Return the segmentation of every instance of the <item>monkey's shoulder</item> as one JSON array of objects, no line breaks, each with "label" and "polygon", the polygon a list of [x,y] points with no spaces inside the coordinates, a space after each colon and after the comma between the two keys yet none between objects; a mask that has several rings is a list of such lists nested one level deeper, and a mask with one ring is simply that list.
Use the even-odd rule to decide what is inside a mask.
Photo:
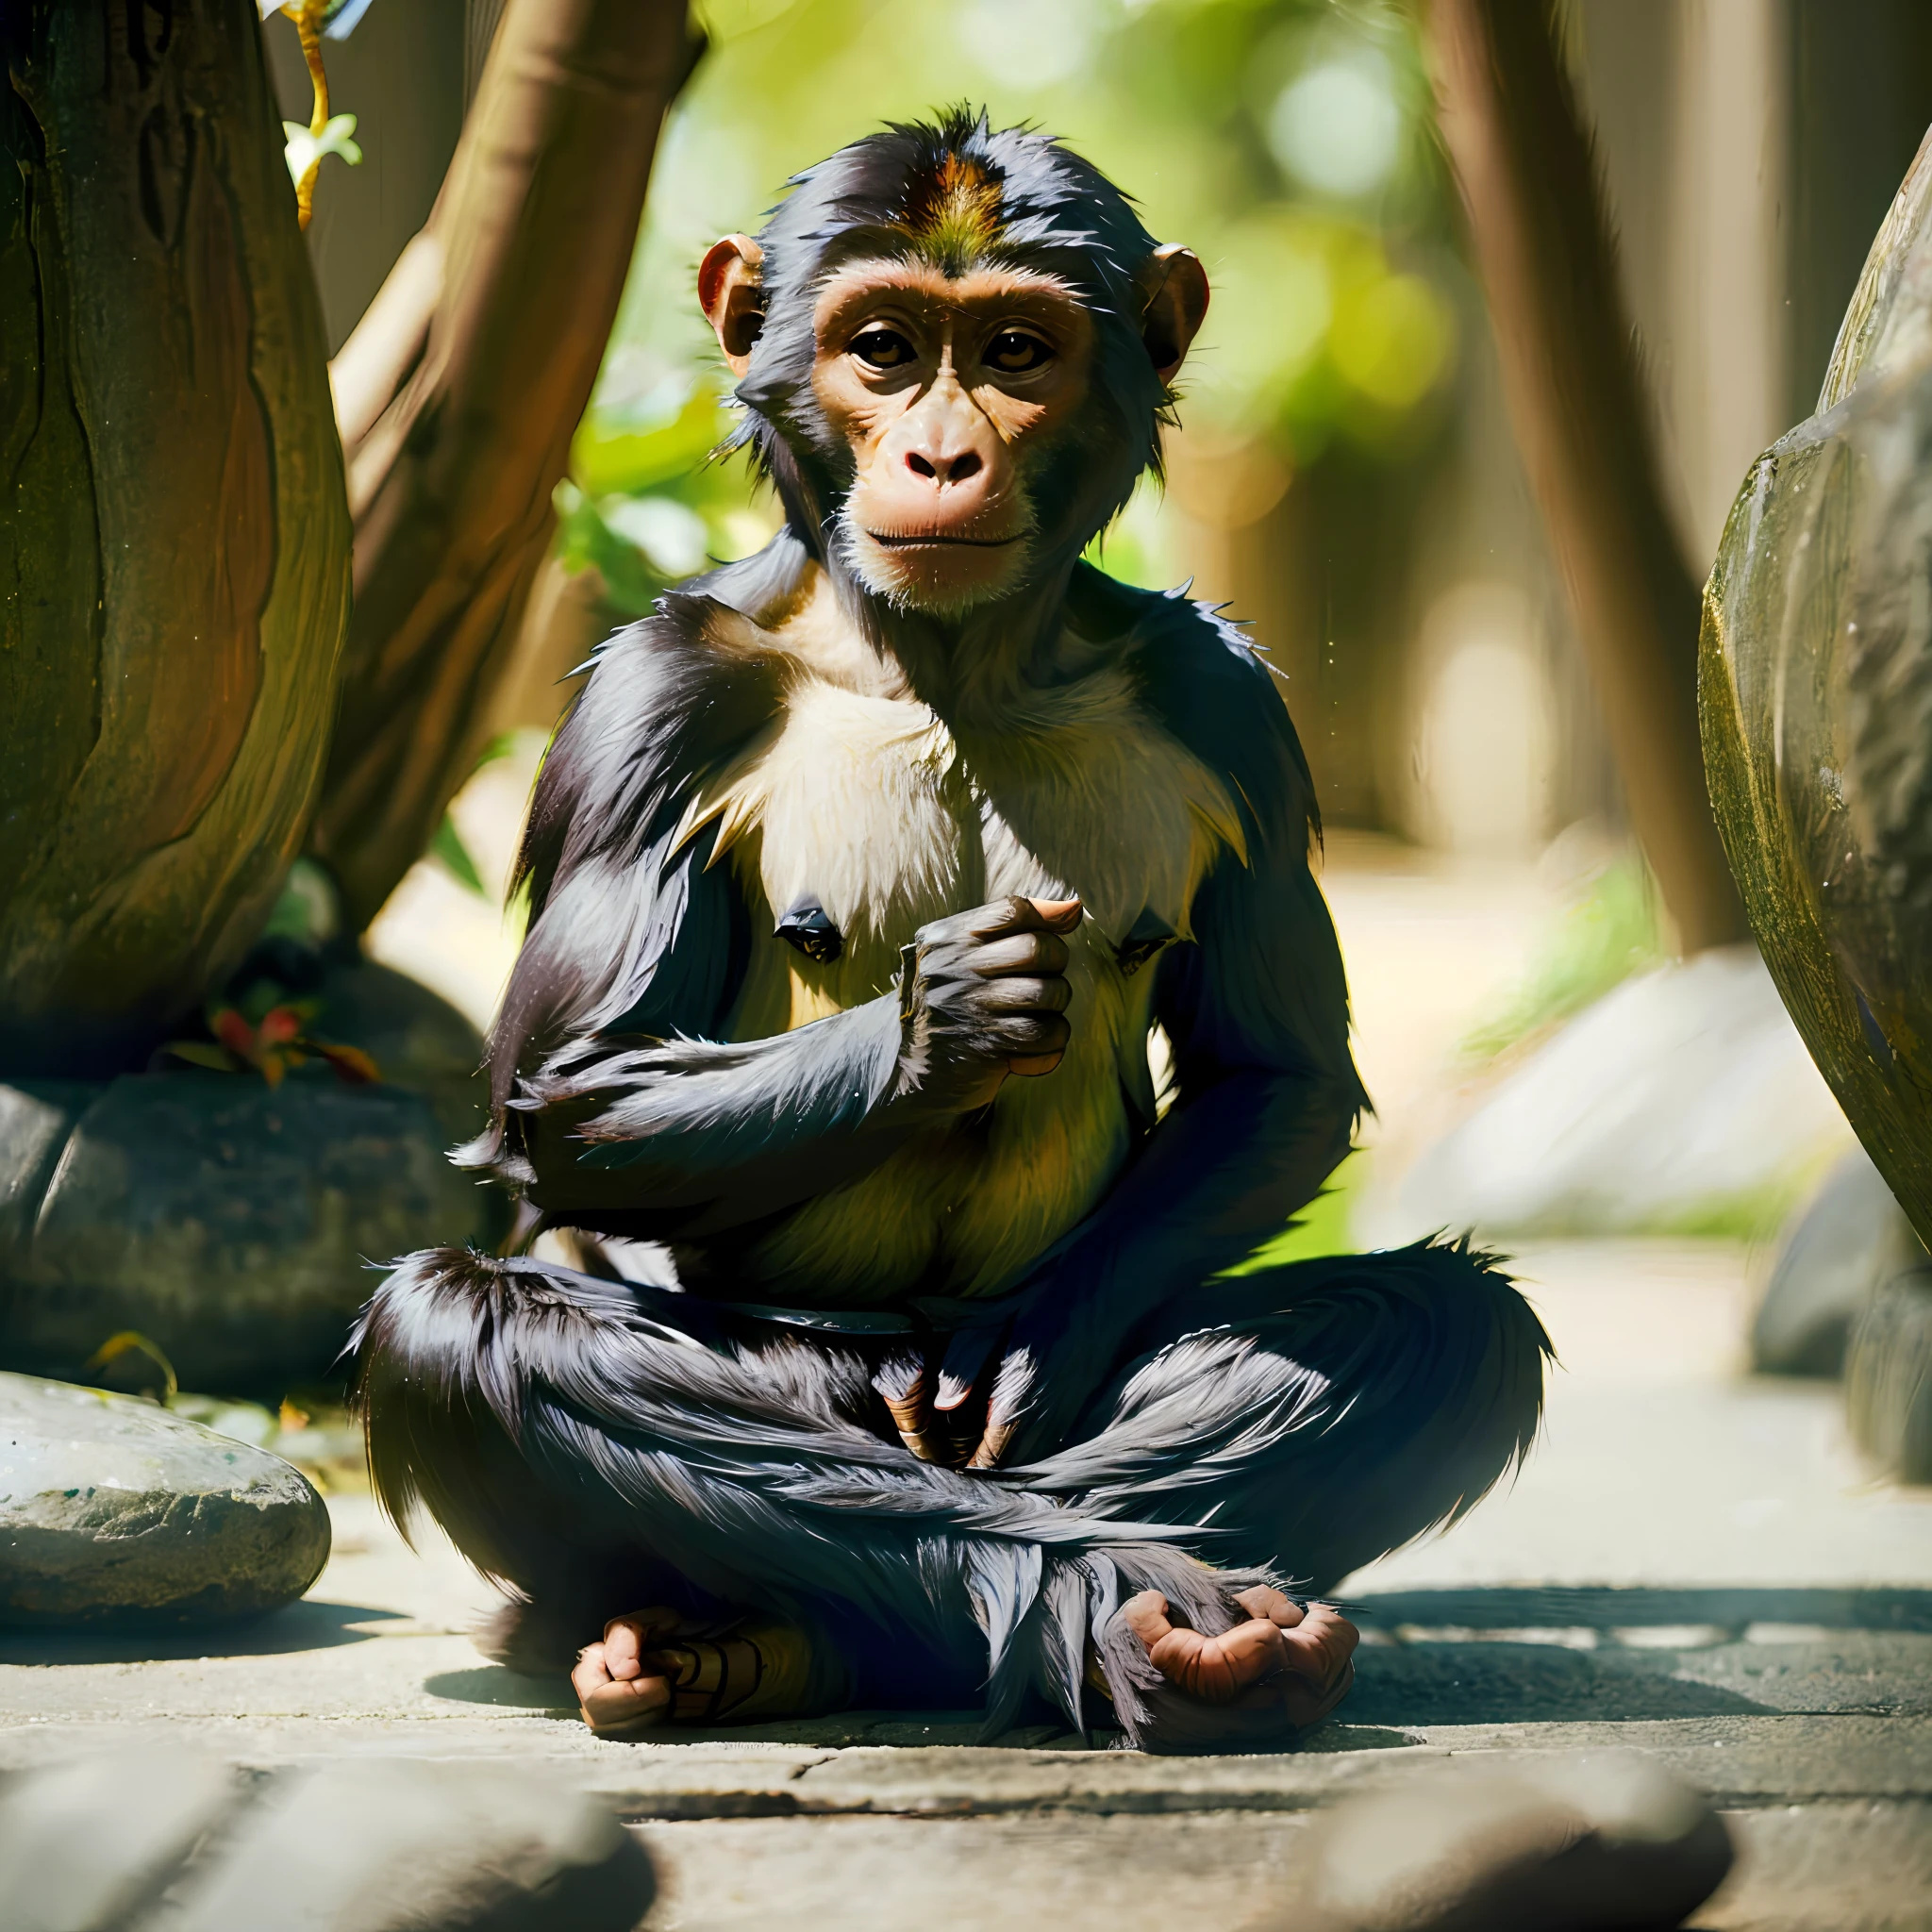
[{"label": "monkey's shoulder", "polygon": [[1208,770],[1230,785],[1249,831],[1275,832],[1299,841],[1320,829],[1310,774],[1279,680],[1236,623],[1179,590],[1159,593],[1119,584],[1082,564],[1070,592],[1070,616],[1075,624],[1101,619],[1119,628],[1122,660],[1145,711]]},{"label": "monkey's shoulder", "polygon": [[541,876],[547,865],[591,848],[619,848],[633,857],[662,832],[665,820],[707,773],[728,761],[777,716],[783,702],[783,668],[758,627],[736,608],[702,593],[670,592],[659,598],[653,613],[614,632],[594,653],[588,679],[558,729],[537,786],[525,845],[525,865]]}]

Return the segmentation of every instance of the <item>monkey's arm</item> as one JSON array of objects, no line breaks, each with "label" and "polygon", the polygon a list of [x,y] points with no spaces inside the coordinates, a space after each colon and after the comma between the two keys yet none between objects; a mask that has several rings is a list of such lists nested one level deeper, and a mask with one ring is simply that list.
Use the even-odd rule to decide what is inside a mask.
[{"label": "monkey's arm", "polygon": [[1066,948],[1058,933],[1080,910],[1015,899],[930,924],[908,949],[899,988],[861,1006],[773,1038],[725,1043],[683,1037],[641,1039],[691,1022],[659,990],[705,983],[691,956],[728,922],[704,917],[705,896],[734,891],[720,872],[688,858],[684,914],[641,998],[610,1028],[570,1041],[520,1079],[508,1103],[530,1199],[552,1219],[626,1236],[690,1241],[743,1224],[858,1178],[890,1155],[908,1133],[988,1103],[1011,1064],[1063,1050]]},{"label": "monkey's arm", "polygon": [[1317,819],[1308,770],[1273,677],[1235,629],[1179,598],[1159,600],[1139,668],[1148,707],[1195,757],[1225,776],[1241,815],[1245,854],[1224,851],[1191,905],[1192,942],[1172,947],[1160,961],[1155,1010],[1173,1045],[1178,1097],[1099,1208],[1035,1267],[1008,1341],[993,1414],[1013,1413],[1025,1389],[1023,1454],[1049,1447],[1094,1391],[1118,1342],[1151,1310],[1248,1255],[1307,1204],[1345,1154],[1366,1098],[1348,1050],[1348,993],[1333,924],[1307,861]]},{"label": "monkey's arm", "polygon": [[693,1039],[591,1041],[563,1051],[522,1081],[510,1107],[521,1114],[530,1199],[553,1220],[649,1239],[695,1239],[765,1215],[856,1178],[887,1158],[908,1108],[896,1101],[902,1028],[896,995],[888,995],[786,1034],[734,1045]]},{"label": "monkey's arm", "polygon": [[994,1419],[1024,1402],[1026,1416],[1013,1456],[1041,1454],[1056,1442],[1119,1358],[1119,1343],[1146,1315],[1251,1253],[1310,1200],[1349,1149],[1356,1121],[1367,1102],[1346,1048],[1346,991],[1333,927],[1316,884],[1299,856],[1245,869],[1230,856],[1203,887],[1192,911],[1196,943],[1173,949],[1163,963],[1156,1008],[1174,1045],[1178,1098],[1098,1210],[1045,1258],[1025,1287],[1005,1353]]}]

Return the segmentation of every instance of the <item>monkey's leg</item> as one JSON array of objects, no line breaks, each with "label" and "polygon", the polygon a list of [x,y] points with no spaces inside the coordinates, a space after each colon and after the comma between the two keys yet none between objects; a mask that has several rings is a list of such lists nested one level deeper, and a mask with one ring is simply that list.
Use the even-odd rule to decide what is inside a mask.
[{"label": "monkey's leg", "polygon": [[1135,1338],[1143,1349],[1083,1422],[1084,1438],[1016,1474],[1033,1487],[1077,1499],[1084,1507],[1208,1529],[1202,1554],[1243,1564],[1273,1566],[1319,1592],[1366,1562],[1465,1512],[1526,1453],[1540,1421],[1548,1340],[1537,1317],[1507,1276],[1464,1245],[1419,1244],[1403,1250],[1313,1259],[1204,1286],[1196,1296],[1173,1302]]},{"label": "monkey's leg", "polygon": [[[410,1257],[377,1291],[358,1327],[362,1401],[377,1493],[398,1520],[420,1499],[475,1564],[544,1607],[554,1573],[568,1574],[575,1602],[585,1582],[634,1570],[671,1580],[642,1602],[708,1607],[714,1622],[757,1613],[806,1632],[812,1641],[807,1706],[830,1708],[876,1677],[874,1649],[899,1660],[905,1702],[951,1702],[950,1686],[985,1687],[990,1731],[1008,1726],[1029,1692],[1043,1695],[1078,1725],[1091,1638],[1138,1591],[1158,1589],[1192,1628],[1212,1634],[1241,1621],[1232,1593],[1266,1578],[1211,1570],[1177,1546],[1177,1533],[1084,1511],[997,1480],[925,1464],[870,1427],[874,1401],[865,1363],[813,1338],[754,1349],[690,1333],[713,1318],[696,1298],[583,1276],[547,1264],[445,1250]],[[583,1638],[640,1607],[629,1593],[604,1603]]]}]

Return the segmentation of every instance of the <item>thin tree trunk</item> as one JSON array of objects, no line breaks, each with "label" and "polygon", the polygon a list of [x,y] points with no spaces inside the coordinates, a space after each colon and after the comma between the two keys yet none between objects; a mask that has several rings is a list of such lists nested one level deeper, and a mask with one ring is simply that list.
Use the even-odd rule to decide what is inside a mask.
[{"label": "thin tree trunk", "polygon": [[360,930],[424,849],[487,739],[494,688],[510,667],[526,596],[553,531],[552,498],[603,355],[629,266],[661,118],[691,66],[684,0],[509,0],[438,206],[337,358],[333,375],[355,524],[355,606],[342,676],[341,716],[310,844],[342,887],[346,918]]},{"label": "thin tree trunk", "polygon": [[176,0],[167,8],[106,0],[23,3],[0,10],[8,85],[0,92],[0,1073],[85,1074],[140,1065],[158,1038],[232,969],[267,917],[317,795],[346,616],[350,537],[319,304],[304,255],[252,0]]},{"label": "thin tree trunk", "polygon": [[1564,580],[1619,765],[1631,818],[1685,954],[1749,938],[1749,929],[1715,829],[1700,754],[1695,702],[1700,595],[1664,509],[1642,386],[1618,282],[1615,250],[1590,152],[1543,0],[1426,0],[1426,27],[1441,127],[1461,191],[1491,313],[1513,429]]}]

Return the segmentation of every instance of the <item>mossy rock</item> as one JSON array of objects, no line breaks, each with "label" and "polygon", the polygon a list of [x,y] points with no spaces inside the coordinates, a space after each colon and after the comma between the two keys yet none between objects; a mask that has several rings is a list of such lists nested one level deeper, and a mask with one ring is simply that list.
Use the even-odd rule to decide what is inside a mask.
[{"label": "mossy rock", "polygon": [[229,1439],[142,1400],[20,1374],[0,1374],[0,1623],[64,1628],[131,1628],[223,1621],[260,1614],[301,1596],[320,1573],[330,1551],[330,1523],[322,1498],[298,1470],[267,1452]]},{"label": "mossy rock", "polygon": [[0,1086],[0,1364],[75,1378],[108,1337],[132,1328],[164,1351],[184,1387],[277,1397],[291,1384],[327,1375],[375,1278],[370,1267],[425,1245],[496,1240],[507,1209],[500,1197],[448,1164],[448,1131],[424,1095],[390,1086],[345,1087],[322,1066],[307,1066],[272,1091],[258,1076],[187,1070],[92,1084],[39,1082]]},{"label": "mossy rock", "polygon": [[1714,812],[1757,941],[1787,1008],[1849,1120],[1922,1240],[1932,1241],[1932,611],[1924,591],[1932,564],[1932,143],[1927,143],[1875,245],[1842,331],[1819,411],[1757,459],[1732,511],[1706,593],[1699,682],[1704,745]]},{"label": "mossy rock", "polygon": [[311,1030],[320,1038],[362,1048],[374,1059],[385,1082],[420,1092],[431,1105],[450,1145],[470,1140],[482,1130],[488,1116],[488,1082],[481,1071],[485,1043],[471,1023],[446,1000],[413,978],[365,958],[327,963],[312,991],[317,1008]]}]

